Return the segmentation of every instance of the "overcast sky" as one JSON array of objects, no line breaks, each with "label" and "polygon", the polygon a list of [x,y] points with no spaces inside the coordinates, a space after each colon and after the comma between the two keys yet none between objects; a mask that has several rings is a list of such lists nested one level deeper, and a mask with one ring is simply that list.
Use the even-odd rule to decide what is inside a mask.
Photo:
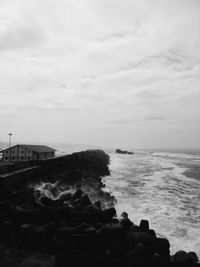
[{"label": "overcast sky", "polygon": [[0,0],[0,141],[7,141],[9,132],[13,132],[13,142],[36,143],[53,142],[93,144],[110,147],[153,148],[200,148],[200,0],[60,0]]}]

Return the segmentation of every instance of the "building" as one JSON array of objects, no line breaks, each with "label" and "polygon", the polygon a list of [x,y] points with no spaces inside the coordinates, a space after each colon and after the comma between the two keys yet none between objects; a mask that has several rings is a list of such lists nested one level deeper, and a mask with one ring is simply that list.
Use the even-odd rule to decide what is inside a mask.
[{"label": "building", "polygon": [[55,157],[55,149],[52,148],[47,146],[41,145],[33,145],[19,144],[0,151],[2,154],[2,158],[3,162],[13,162],[22,161],[37,160],[46,159],[50,158]]}]

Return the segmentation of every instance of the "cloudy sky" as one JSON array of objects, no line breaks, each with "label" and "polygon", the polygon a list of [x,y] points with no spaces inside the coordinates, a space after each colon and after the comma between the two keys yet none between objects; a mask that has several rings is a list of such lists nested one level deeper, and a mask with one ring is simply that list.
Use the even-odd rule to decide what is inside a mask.
[{"label": "cloudy sky", "polygon": [[94,144],[102,146],[129,148],[200,148],[200,36],[199,32],[200,24],[200,0],[60,0],[0,0],[0,141],[7,141],[9,132],[13,132],[13,142],[35,143],[52,142]]}]

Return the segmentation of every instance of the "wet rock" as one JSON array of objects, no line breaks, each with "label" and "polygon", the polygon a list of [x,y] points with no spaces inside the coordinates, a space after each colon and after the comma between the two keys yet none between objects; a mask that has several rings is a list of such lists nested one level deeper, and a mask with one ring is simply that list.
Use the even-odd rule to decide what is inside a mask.
[{"label": "wet rock", "polygon": [[140,227],[140,231],[144,232],[148,232],[149,230],[149,224],[148,220],[146,220],[142,219],[140,222],[139,229]]},{"label": "wet rock", "polygon": [[69,192],[65,192],[60,195],[60,200],[63,202],[68,201],[72,199],[72,194]]},{"label": "wet rock", "polygon": [[113,218],[116,214],[116,210],[113,206],[112,208],[109,208],[102,211],[101,214],[100,220],[105,223],[106,222],[107,222]]},{"label": "wet rock", "polygon": [[97,201],[93,204],[100,210],[102,209],[102,205],[101,201]]},{"label": "wet rock", "polygon": [[156,232],[152,229],[151,228],[148,232],[151,236],[156,237]]},{"label": "wet rock", "polygon": [[199,262],[199,260],[197,254],[194,252],[188,252],[188,256],[190,261],[195,263]]},{"label": "wet rock", "polygon": [[11,204],[10,201],[3,200],[5,201],[0,201],[0,213],[4,213],[7,212],[10,207]]},{"label": "wet rock", "polygon": [[24,224],[22,225],[21,226],[19,232],[19,243],[20,247],[26,250],[32,250],[34,247],[34,243],[33,234],[36,228],[36,226],[31,224]]},{"label": "wet rock", "polygon": [[61,201],[59,200],[53,200],[47,197],[42,197],[41,199],[41,203],[45,206],[55,207],[59,207],[61,205]]},{"label": "wet rock", "polygon": [[90,198],[89,199],[88,195],[83,195],[81,198],[81,203],[82,207],[84,207],[92,204]]},{"label": "wet rock", "polygon": [[41,227],[37,227],[33,232],[33,237],[35,248],[40,249],[38,250],[42,250],[44,251],[46,247],[47,243],[47,234],[45,228]]},{"label": "wet rock", "polygon": [[154,237],[148,233],[144,232],[140,232],[138,238],[139,242],[143,243],[145,246],[153,248],[152,247],[156,248],[155,247],[156,245],[156,241],[157,241],[155,237]]},{"label": "wet rock", "polygon": [[174,257],[174,262],[179,264],[183,264],[187,262],[189,257],[188,258],[188,253],[184,251],[179,251],[175,253],[173,259]]},{"label": "wet rock", "polygon": [[77,229],[74,227],[64,227],[57,229],[56,234],[56,238],[59,239],[67,240],[69,237],[75,234],[79,234],[77,233]]},{"label": "wet rock", "polygon": [[156,253],[155,252],[149,260],[149,265],[152,266],[163,266],[165,262],[165,259],[160,254]]},{"label": "wet rock", "polygon": [[127,235],[126,235],[128,239],[130,248],[133,249],[139,242],[139,232],[132,232],[134,231],[127,233]]},{"label": "wet rock", "polygon": [[168,240],[169,239],[163,238],[156,238],[155,252],[165,257],[166,261],[170,261],[170,244]]},{"label": "wet rock", "polygon": [[49,235],[54,235],[57,230],[58,226],[58,223],[55,221],[51,221],[53,222],[49,222],[40,226],[44,229],[45,229],[46,233]]},{"label": "wet rock", "polygon": [[133,226],[133,222],[130,222],[132,221],[128,218],[128,214],[127,212],[123,212],[121,215],[120,223],[124,228],[126,232],[129,232],[130,231],[132,226]]},{"label": "wet rock", "polygon": [[19,206],[13,206],[9,211],[9,215],[12,220],[13,221],[17,224],[15,225],[19,225],[28,223],[28,224],[33,222],[35,217],[38,217],[40,213],[40,209],[25,209]]},{"label": "wet rock", "polygon": [[142,263],[140,264],[146,263],[147,259],[146,254],[147,254],[146,249],[144,245],[145,244],[139,243],[138,243],[132,251],[131,253],[132,259],[132,261],[133,259],[135,263],[139,264]]},{"label": "wet rock", "polygon": [[77,189],[73,196],[72,197],[73,200],[80,199],[83,194],[83,191],[81,189]]},{"label": "wet rock", "polygon": [[15,245],[16,241],[16,236],[13,222],[11,221],[6,221],[0,226],[2,227],[1,236],[1,241],[3,241],[3,244],[7,246],[12,247]]},{"label": "wet rock", "polygon": [[23,204],[23,203],[27,201],[27,200],[32,193],[33,196],[34,192],[34,189],[29,187],[25,187],[27,188],[19,189],[17,191],[13,192],[11,198],[17,206],[18,205]]},{"label": "wet rock", "polygon": [[128,246],[128,240],[125,234],[125,233],[124,229],[122,225],[118,223],[119,224],[108,224],[104,225],[104,227],[98,231],[101,237],[101,242],[102,242],[101,246],[111,251],[111,254],[114,255],[118,254],[120,255],[124,253],[127,250]]}]

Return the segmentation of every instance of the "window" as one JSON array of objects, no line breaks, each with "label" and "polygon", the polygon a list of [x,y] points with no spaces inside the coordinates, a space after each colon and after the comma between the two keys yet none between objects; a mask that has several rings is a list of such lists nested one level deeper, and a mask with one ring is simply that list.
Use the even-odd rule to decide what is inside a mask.
[{"label": "window", "polygon": [[8,150],[5,152],[8,153]]},{"label": "window", "polygon": [[15,153],[15,151],[12,151],[12,153]]},{"label": "window", "polygon": [[16,157],[12,157],[12,160],[16,159],[14,158]]},{"label": "window", "polygon": [[5,160],[8,160],[8,157],[5,157]]},{"label": "window", "polygon": [[24,153],[23,149],[21,152],[22,153]]},{"label": "window", "polygon": [[27,157],[28,160],[32,159],[30,158],[32,157]]},{"label": "window", "polygon": [[24,157],[21,157],[21,160],[24,160]]}]

